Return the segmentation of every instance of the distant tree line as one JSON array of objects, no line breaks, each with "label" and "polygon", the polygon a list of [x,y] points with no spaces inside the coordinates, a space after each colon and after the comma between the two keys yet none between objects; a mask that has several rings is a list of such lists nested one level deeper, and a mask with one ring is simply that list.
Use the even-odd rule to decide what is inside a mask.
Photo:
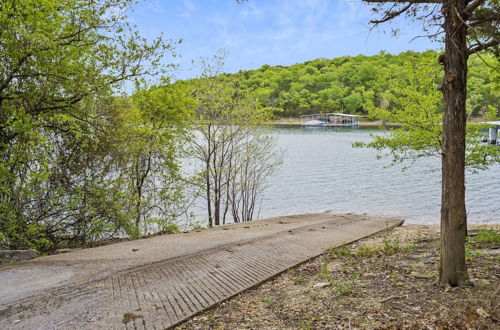
[{"label": "distant tree line", "polygon": [[[434,68],[438,71],[440,67],[436,60],[438,55],[435,51],[417,52],[409,51],[394,55],[383,52],[370,56],[347,56],[330,59],[321,58],[289,66],[273,66],[265,65],[256,70],[241,71],[234,74],[226,74],[220,78],[239,84],[243,90],[256,97],[264,106],[279,108],[278,116],[289,117],[322,112],[338,112],[366,114],[369,108],[375,106],[381,108],[391,109],[395,107],[388,94],[395,85],[409,79],[413,69],[429,71]],[[468,106],[469,116],[480,116],[491,109],[500,110],[499,74],[495,57],[483,53],[481,57],[473,56],[469,59]],[[441,78],[437,72],[435,78],[437,83]]]}]

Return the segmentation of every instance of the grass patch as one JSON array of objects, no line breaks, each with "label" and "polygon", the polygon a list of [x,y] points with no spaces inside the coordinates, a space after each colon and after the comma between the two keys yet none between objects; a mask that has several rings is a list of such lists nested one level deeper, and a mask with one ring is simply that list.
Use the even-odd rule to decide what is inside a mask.
[{"label": "grass patch", "polygon": [[399,250],[400,252],[401,247],[399,239],[390,239],[388,235],[384,236],[383,241],[382,240],[383,245],[382,249],[385,254],[390,255],[396,254]]},{"label": "grass patch", "polygon": [[356,251],[355,253],[357,257],[365,257],[379,255],[381,252],[381,248],[373,247],[359,247]]},{"label": "grass patch", "polygon": [[500,244],[500,232],[495,230],[480,230],[475,237],[475,242],[479,244],[496,244],[494,245]]},{"label": "grass patch", "polygon": [[382,242],[383,246],[382,247],[382,251],[387,255],[393,255],[399,253],[404,253],[404,254],[413,252],[415,247],[412,243],[404,245],[400,242],[399,238],[391,238],[388,233],[385,233]]},{"label": "grass patch", "polygon": [[341,282],[333,278],[330,274],[328,270],[328,264],[323,262],[322,267],[322,273],[319,275],[331,284],[331,285],[339,296],[345,296],[350,294],[353,290],[356,284],[356,281],[359,275],[356,271],[351,275],[347,281]]},{"label": "grass patch", "polygon": [[296,285],[301,284],[307,282],[307,280],[304,274],[302,272],[299,276],[293,277],[291,279],[292,283]]},{"label": "grass patch", "polygon": [[500,232],[496,230],[489,230],[483,229],[478,231],[476,235],[466,237],[465,253],[466,261],[471,261],[476,258],[480,258],[487,256],[483,252],[476,250],[479,248],[497,248],[500,244]]},{"label": "grass patch", "polygon": [[264,297],[260,300],[265,303],[269,308],[274,308],[276,306],[276,302],[270,299]]},{"label": "grass patch", "polygon": [[472,244],[468,242],[467,241],[465,248],[465,257],[467,261],[470,261],[476,258],[485,257],[485,254],[479,251],[475,250]]},{"label": "grass patch", "polygon": [[330,257],[336,257],[353,258],[354,256],[353,252],[351,250],[347,245],[343,245],[343,246],[332,248],[327,249],[326,252]]},{"label": "grass patch", "polygon": [[312,292],[310,296],[312,300],[316,300],[320,295],[320,292],[319,291],[316,291]]},{"label": "grass patch", "polygon": [[414,244],[402,244],[398,238],[391,238],[387,232],[383,237],[381,245],[377,246],[361,246],[355,249],[354,249],[347,245],[339,246],[341,247],[330,248],[326,250],[327,257],[333,258],[337,257],[338,258],[351,259],[367,257],[379,256],[383,255],[390,256],[399,253],[403,253],[405,254],[413,252],[415,248]]}]

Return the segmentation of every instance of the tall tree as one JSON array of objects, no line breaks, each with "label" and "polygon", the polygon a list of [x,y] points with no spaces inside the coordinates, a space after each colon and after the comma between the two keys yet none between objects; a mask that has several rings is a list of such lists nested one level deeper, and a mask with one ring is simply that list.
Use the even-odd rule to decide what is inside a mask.
[{"label": "tall tree", "polygon": [[[368,147],[376,149],[381,155],[391,157],[393,164],[411,164],[420,157],[441,157],[443,129],[442,125],[443,113],[442,95],[435,87],[439,81],[441,68],[438,63],[415,63],[413,61],[406,64],[407,77],[403,79],[394,79],[389,82],[390,87],[383,96],[391,105],[392,109],[388,109],[382,104],[378,106],[372,106],[369,110],[369,117],[375,119],[393,123],[398,123],[398,127],[387,131],[383,134],[376,134],[370,143],[354,143],[355,147]],[[477,124],[468,124],[466,136],[466,167],[468,171],[475,172],[485,169],[496,163],[500,163],[500,148],[481,141],[483,137],[480,130],[487,125]]]},{"label": "tall tree", "polygon": [[263,188],[264,183],[280,163],[279,155],[274,151],[274,142],[259,125],[264,124],[270,118],[272,109],[262,107],[255,101],[242,92],[238,87],[226,81],[222,74],[224,54],[217,53],[212,63],[203,62],[203,72],[201,78],[196,81],[196,88],[194,92],[197,102],[195,113],[196,118],[193,127],[194,134],[190,141],[189,153],[192,158],[197,160],[202,167],[200,175],[201,181],[200,187],[206,201],[209,227],[225,224],[231,215],[234,222],[251,221],[254,216],[259,194]]},{"label": "tall tree", "polygon": [[115,148],[115,135],[122,113],[119,109],[116,96],[127,81],[160,71],[161,57],[171,53],[172,45],[163,42],[162,37],[150,42],[140,36],[135,28],[126,22],[126,13],[135,0],[2,0],[0,4],[0,244],[18,248],[32,245],[35,237],[68,231],[87,233],[98,221],[92,219],[115,219],[110,213],[116,214],[116,223],[99,227],[114,227],[121,217],[120,212],[114,212],[120,187],[111,149]]},{"label": "tall tree", "polygon": [[125,14],[133,0],[113,0],[95,1],[73,0],[5,0],[0,3],[0,106],[0,151],[4,150],[7,144],[17,136],[15,130],[9,126],[15,118],[15,109],[21,109],[30,116],[35,118],[43,114],[65,111],[71,113],[69,110],[86,97],[111,91],[121,86],[124,81],[147,74],[155,74],[159,60],[164,56],[164,51],[172,48],[170,44],[165,44],[161,38],[149,43],[138,35],[137,31],[127,23]]},{"label": "tall tree", "polygon": [[381,13],[382,17],[371,22],[377,24],[390,21],[402,15],[424,22],[426,27],[430,29],[434,27],[438,29],[431,37],[437,38],[444,32],[445,52],[438,58],[444,69],[444,76],[439,88],[442,92],[444,108],[443,123],[442,158],[441,240],[440,271],[439,285],[463,286],[466,282],[467,274],[465,259],[465,243],[467,227],[465,201],[465,172],[466,110],[467,62],[469,55],[485,50],[492,49],[498,56],[498,46],[500,42],[500,33],[498,27],[500,16],[500,3],[496,0],[364,0],[368,3],[377,3],[373,9],[377,13]]}]

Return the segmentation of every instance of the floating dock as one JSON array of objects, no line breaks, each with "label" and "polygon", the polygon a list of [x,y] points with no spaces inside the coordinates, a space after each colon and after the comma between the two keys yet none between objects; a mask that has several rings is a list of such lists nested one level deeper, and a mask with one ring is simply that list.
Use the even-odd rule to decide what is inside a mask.
[{"label": "floating dock", "polygon": [[339,113],[319,113],[321,114],[316,114],[304,115],[300,117],[305,121],[301,123],[302,126],[307,127],[359,127],[359,118],[363,116],[349,114]]}]

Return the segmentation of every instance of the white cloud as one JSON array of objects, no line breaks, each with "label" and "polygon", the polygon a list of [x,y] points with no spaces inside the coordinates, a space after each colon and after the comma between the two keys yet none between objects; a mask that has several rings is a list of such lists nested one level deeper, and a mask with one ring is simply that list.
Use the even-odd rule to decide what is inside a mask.
[{"label": "white cloud", "polygon": [[156,13],[164,13],[164,10],[159,0],[149,0],[151,1],[147,2],[146,8]]}]

